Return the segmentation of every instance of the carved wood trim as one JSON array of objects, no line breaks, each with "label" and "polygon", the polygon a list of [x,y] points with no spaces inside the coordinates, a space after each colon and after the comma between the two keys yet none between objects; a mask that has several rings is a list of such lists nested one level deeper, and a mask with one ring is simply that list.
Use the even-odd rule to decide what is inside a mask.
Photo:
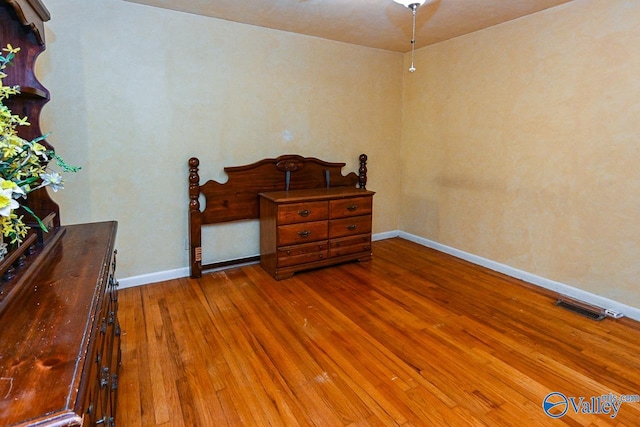
[{"label": "carved wood trim", "polygon": [[51,17],[49,11],[40,0],[6,0],[14,9],[22,24],[30,27],[41,45],[45,45],[45,37],[44,22],[48,21]]}]

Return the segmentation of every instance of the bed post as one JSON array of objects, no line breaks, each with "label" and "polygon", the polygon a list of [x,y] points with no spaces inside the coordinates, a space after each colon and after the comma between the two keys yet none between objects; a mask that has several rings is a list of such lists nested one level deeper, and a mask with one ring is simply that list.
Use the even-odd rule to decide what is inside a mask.
[{"label": "bed post", "polygon": [[191,278],[200,278],[202,274],[202,268],[201,229],[202,223],[199,200],[200,189],[199,184],[200,178],[198,172],[199,160],[194,157],[189,159],[189,212],[189,244],[190,274]]},{"label": "bed post", "polygon": [[359,188],[364,189],[366,189],[367,177],[367,170],[366,163],[368,158],[366,154],[361,154],[359,157],[360,164],[359,171],[358,184]]}]

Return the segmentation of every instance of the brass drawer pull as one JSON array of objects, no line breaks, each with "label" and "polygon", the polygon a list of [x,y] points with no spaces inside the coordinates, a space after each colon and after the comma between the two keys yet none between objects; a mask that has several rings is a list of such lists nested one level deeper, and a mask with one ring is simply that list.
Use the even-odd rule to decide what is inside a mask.
[{"label": "brass drawer pull", "polygon": [[347,207],[347,210],[352,212],[358,209],[358,205],[351,205]]},{"label": "brass drawer pull", "polygon": [[353,224],[351,225],[346,226],[347,229],[351,231],[355,230],[357,227],[357,225]]},{"label": "brass drawer pull", "polygon": [[298,215],[302,216],[300,217],[305,217],[309,216],[311,212],[309,210],[305,209],[303,210],[298,211]]},{"label": "brass drawer pull", "polygon": [[311,233],[311,231],[307,230],[298,232],[298,233],[299,236],[304,238],[309,237],[309,236]]}]

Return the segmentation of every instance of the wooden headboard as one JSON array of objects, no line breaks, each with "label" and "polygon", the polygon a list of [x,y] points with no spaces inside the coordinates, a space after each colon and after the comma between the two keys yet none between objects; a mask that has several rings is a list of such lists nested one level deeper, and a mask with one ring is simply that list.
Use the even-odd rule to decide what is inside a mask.
[{"label": "wooden headboard", "polygon": [[[258,193],[270,191],[308,189],[328,187],[353,187],[366,188],[367,174],[366,162],[368,157],[364,154],[359,156],[359,174],[352,172],[343,177],[342,170],[346,163],[332,163],[314,158],[288,154],[276,158],[264,159],[248,165],[223,168],[229,178],[225,184],[210,180],[201,186],[198,170],[200,162],[196,157],[189,158],[189,226],[190,274],[192,278],[201,277],[202,271],[259,260],[259,256],[202,265],[202,226],[233,221],[260,218]],[[199,200],[202,195],[205,200],[205,206],[202,210]]]}]

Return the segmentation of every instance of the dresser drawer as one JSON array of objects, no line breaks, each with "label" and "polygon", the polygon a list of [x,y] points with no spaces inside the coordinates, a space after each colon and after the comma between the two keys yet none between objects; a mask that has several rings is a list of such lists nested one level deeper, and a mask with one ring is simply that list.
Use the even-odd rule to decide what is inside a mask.
[{"label": "dresser drawer", "polygon": [[354,197],[356,198],[339,199],[330,201],[330,218],[339,218],[364,215],[370,215],[372,211],[372,197]]},{"label": "dresser drawer", "polygon": [[329,221],[329,238],[333,239],[334,238],[358,235],[361,234],[371,234],[371,215],[365,215],[356,217],[337,219]]},{"label": "dresser drawer", "polygon": [[277,242],[278,246],[294,245],[295,244],[325,240],[328,238],[328,221],[316,221],[297,224],[283,225],[277,227]]},{"label": "dresser drawer", "polygon": [[373,192],[359,188],[337,186],[329,188],[316,188],[285,191],[273,191],[260,193],[260,262],[262,267],[277,280],[289,278],[296,272],[328,266],[349,261],[366,261],[371,259],[372,203]]},{"label": "dresser drawer", "polygon": [[290,224],[294,223],[316,221],[328,219],[328,211],[329,207],[327,201],[323,201],[319,202],[310,202],[290,204],[286,204],[278,206],[277,220],[279,224]]},{"label": "dresser drawer", "polygon": [[360,235],[353,237],[340,238],[331,241],[329,253],[330,257],[335,257],[355,253],[371,251],[371,237],[370,233],[365,235]]},{"label": "dresser drawer", "polygon": [[307,263],[324,259],[328,256],[328,241],[322,241],[313,243],[297,245],[279,248],[277,253],[278,261],[277,260],[278,267],[283,267]]}]

